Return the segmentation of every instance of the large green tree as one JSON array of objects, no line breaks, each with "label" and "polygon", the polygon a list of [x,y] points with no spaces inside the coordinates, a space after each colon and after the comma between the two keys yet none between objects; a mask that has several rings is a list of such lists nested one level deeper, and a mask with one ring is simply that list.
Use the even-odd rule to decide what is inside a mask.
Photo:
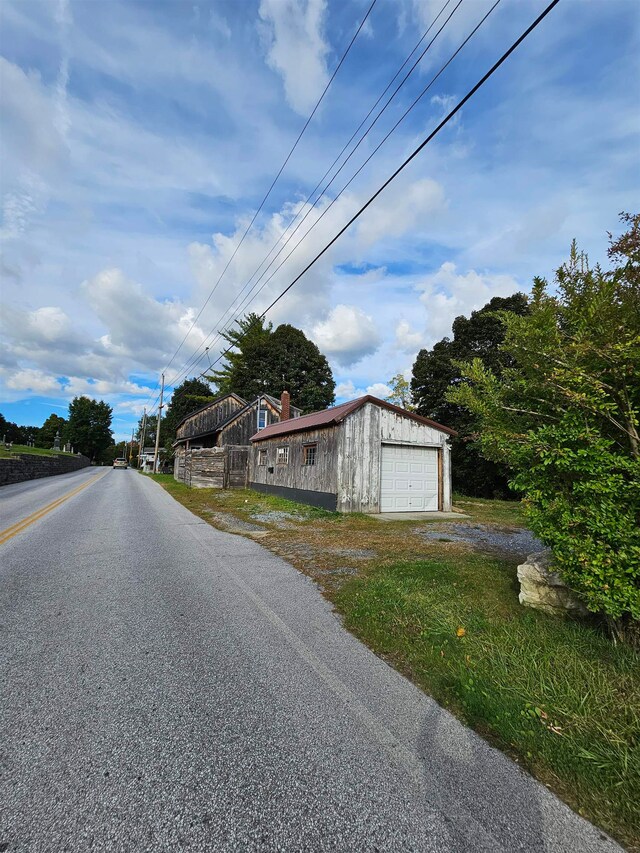
[{"label": "large green tree", "polygon": [[290,391],[292,404],[307,412],[325,408],[334,402],[335,383],[328,361],[315,344],[306,337],[302,331],[288,324],[279,325],[275,330],[254,313],[238,322],[237,327],[225,336],[231,348],[225,357],[226,362],[222,369],[213,373],[209,378],[217,387],[220,393],[234,392],[248,400],[255,399],[260,393],[268,393],[278,398],[283,390]]},{"label": "large green tree", "polygon": [[208,400],[213,399],[210,386],[199,378],[193,378],[186,380],[174,389],[170,402],[166,408],[161,429],[164,433],[165,442],[173,442],[175,438],[177,425],[184,417],[196,409]]},{"label": "large green tree", "polygon": [[102,457],[113,442],[111,429],[112,415],[112,409],[107,403],[83,396],[73,398],[69,406],[69,416],[66,429],[67,440],[71,443],[76,452],[80,452],[93,461],[102,461]]},{"label": "large green tree", "polygon": [[500,349],[505,332],[500,312],[508,312],[521,316],[528,312],[527,297],[520,292],[508,297],[495,297],[480,310],[472,312],[470,317],[460,316],[453,323],[452,338],[446,337],[434,345],[431,350],[424,349],[419,352],[413,367],[411,387],[416,412],[458,430],[458,436],[452,439],[452,472],[454,489],[465,494],[486,497],[507,497],[511,494],[508,485],[508,472],[505,466],[484,457],[477,441],[477,418],[463,406],[450,401],[446,393],[461,382],[461,372],[458,362],[477,358],[498,376],[511,362],[511,357]]},{"label": "large green tree", "polygon": [[61,447],[66,440],[66,429],[67,423],[66,419],[54,413],[52,413],[45,421],[38,431],[35,442],[37,447],[48,448],[53,448],[56,434],[59,434]]},{"label": "large green tree", "polygon": [[506,335],[500,351],[512,362],[499,375],[477,358],[461,367],[465,381],[449,393],[450,402],[467,407],[479,421],[481,446],[487,457],[508,465],[514,473],[512,484],[523,494],[531,528],[552,550],[557,567],[569,585],[581,595],[590,609],[606,613],[621,633],[628,621],[640,618],[640,215],[623,217],[629,228],[623,236],[611,243],[609,254],[614,266],[608,271],[590,267],[587,258],[573,244],[569,261],[557,271],[554,294],[543,279],[535,279],[529,314],[522,316],[506,312],[502,314]]}]

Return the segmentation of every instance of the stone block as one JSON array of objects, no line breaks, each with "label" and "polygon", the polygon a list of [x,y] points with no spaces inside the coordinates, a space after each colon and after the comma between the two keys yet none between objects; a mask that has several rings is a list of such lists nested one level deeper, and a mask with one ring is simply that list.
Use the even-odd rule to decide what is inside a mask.
[{"label": "stone block", "polygon": [[542,610],[555,615],[562,615],[568,613],[582,616],[588,614],[588,610],[576,595],[567,586],[558,573],[551,568],[552,564],[551,554],[549,549],[529,555],[524,563],[518,566],[517,574],[520,585],[519,601],[522,605]]}]

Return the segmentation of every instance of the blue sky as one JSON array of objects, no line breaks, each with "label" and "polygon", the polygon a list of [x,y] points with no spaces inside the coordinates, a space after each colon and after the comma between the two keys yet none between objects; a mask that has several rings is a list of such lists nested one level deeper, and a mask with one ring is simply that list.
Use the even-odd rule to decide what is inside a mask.
[{"label": "blue sky", "polygon": [[[126,436],[146,405],[154,403],[157,377],[188,331],[371,2],[324,0],[248,0],[224,2],[98,2],[3,0],[0,68],[2,235],[2,342],[0,346],[1,411],[11,420],[38,425],[53,411],[62,413],[77,393],[105,399],[113,406],[116,438]],[[366,391],[381,394],[393,374],[410,371],[416,352],[447,334],[455,317],[480,307],[493,296],[529,289],[532,275],[552,276],[575,236],[594,261],[606,261],[607,230],[616,230],[618,212],[635,209],[640,195],[639,8],[635,0],[565,0],[453,121],[268,316],[275,323],[292,322],[313,338],[330,359],[342,400]],[[215,330],[237,312],[245,285],[296,214],[306,213],[305,199],[438,13],[446,0],[379,0],[259,217],[167,373],[170,383],[207,343],[213,359],[221,346]],[[248,307],[263,310],[546,5],[538,0],[501,0],[482,28]],[[439,21],[454,11],[449,23],[279,260],[301,237],[492,4],[483,0],[451,1]]]}]

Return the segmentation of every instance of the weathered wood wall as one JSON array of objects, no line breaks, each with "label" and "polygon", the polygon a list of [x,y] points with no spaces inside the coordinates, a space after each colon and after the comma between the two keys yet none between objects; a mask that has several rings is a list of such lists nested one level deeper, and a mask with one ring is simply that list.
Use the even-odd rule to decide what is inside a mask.
[{"label": "weathered wood wall", "polygon": [[343,422],[338,447],[337,472],[338,496],[338,510],[346,512],[376,513],[380,511],[381,461],[382,444],[397,444],[440,448],[442,455],[443,478],[440,485],[442,508],[450,512],[451,503],[450,452],[447,444],[448,434],[368,402]]},{"label": "weathered wood wall", "polygon": [[181,445],[175,448],[174,459],[174,479],[180,482],[185,482],[185,447]]},{"label": "weathered wood wall", "polygon": [[205,449],[187,451],[187,459],[190,464],[190,476],[188,485],[195,488],[225,488],[225,465],[226,453],[224,448],[207,448]]},{"label": "weathered wood wall", "polygon": [[250,448],[247,446],[228,446],[224,449],[227,450],[225,464],[225,488],[246,488],[248,480],[247,476],[248,472],[248,459]]},{"label": "weathered wood wall", "polygon": [[366,403],[362,408],[350,415],[341,425],[337,451],[336,472],[338,500],[338,511],[374,513],[379,512],[381,452],[380,429],[380,409]]},{"label": "weathered wood wall", "polygon": [[247,403],[234,396],[226,396],[189,416],[177,430],[176,439],[181,439],[200,435],[214,430],[230,417],[232,413],[244,407]]},{"label": "weathered wood wall", "polygon": [[178,448],[174,460],[174,479],[196,488],[245,488],[247,481],[247,459],[249,448],[245,446],[239,447],[226,446],[221,448],[203,448],[187,450],[182,447]]},{"label": "weathered wood wall", "polygon": [[[281,436],[253,443],[249,456],[249,483],[263,484],[291,489],[335,494],[337,489],[336,466],[336,458],[339,427],[334,426],[326,428]],[[303,465],[303,445],[317,443],[315,465]],[[289,446],[289,461],[286,465],[276,463],[277,447]],[[267,464],[258,465],[258,450],[267,450]]]},{"label": "weathered wood wall", "polygon": [[248,446],[250,442],[250,438],[258,431],[257,422],[257,406],[254,404],[235,418],[231,424],[221,430],[216,439],[216,446],[233,445],[237,446],[242,445]]}]

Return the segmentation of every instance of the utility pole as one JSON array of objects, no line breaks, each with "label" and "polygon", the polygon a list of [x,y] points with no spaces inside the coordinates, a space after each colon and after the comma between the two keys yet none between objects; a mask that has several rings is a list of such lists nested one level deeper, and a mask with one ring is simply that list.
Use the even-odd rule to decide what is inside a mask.
[{"label": "utility pole", "polygon": [[134,436],[134,430],[132,427],[132,433],[131,437],[130,450],[129,461],[130,463],[133,459]]},{"label": "utility pole", "polygon": [[153,468],[153,472],[157,474],[158,464],[158,458],[160,435],[160,428],[163,405],[164,381],[164,372],[161,376],[161,384],[160,399],[158,408],[156,436]]},{"label": "utility pole", "polygon": [[146,428],[146,408],[145,406],[143,414],[142,426],[140,434],[140,439],[138,461],[138,468],[141,468],[141,463],[142,455],[144,451],[144,447]]}]

